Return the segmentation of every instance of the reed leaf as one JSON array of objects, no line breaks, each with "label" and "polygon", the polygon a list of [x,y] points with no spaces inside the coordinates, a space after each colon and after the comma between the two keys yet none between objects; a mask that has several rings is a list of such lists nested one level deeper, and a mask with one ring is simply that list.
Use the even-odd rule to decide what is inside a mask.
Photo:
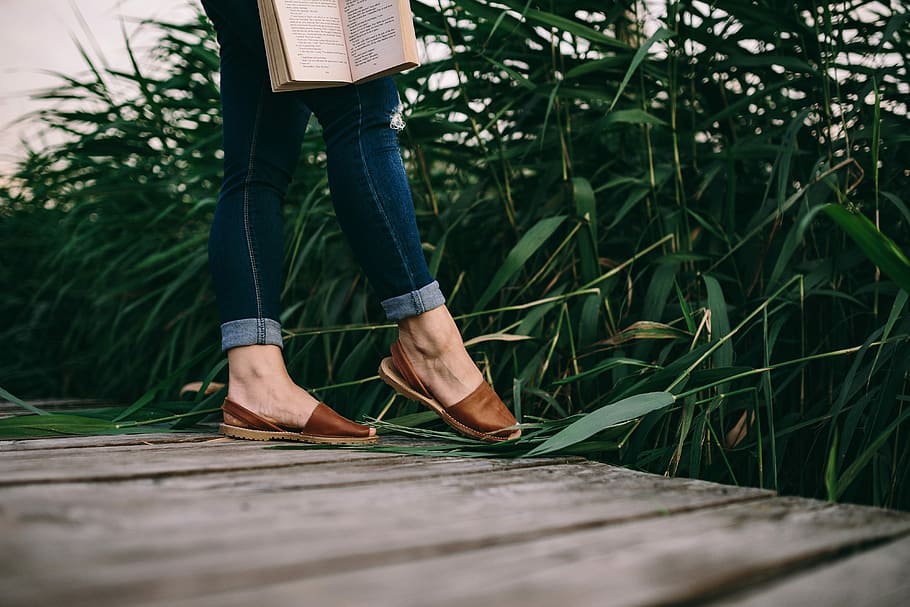
[{"label": "reed leaf", "polygon": [[576,444],[610,427],[636,419],[654,411],[666,408],[675,402],[676,398],[672,394],[665,392],[649,392],[635,395],[605,406],[590,413],[577,420],[527,453],[529,457],[559,451]]}]

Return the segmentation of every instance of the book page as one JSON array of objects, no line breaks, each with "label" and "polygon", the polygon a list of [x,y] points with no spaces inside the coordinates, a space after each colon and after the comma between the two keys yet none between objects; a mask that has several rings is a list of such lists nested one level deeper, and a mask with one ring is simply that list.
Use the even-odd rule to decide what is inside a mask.
[{"label": "book page", "polygon": [[[402,47],[402,35],[400,7],[400,0],[340,0],[349,50],[352,76],[354,81],[400,64],[405,60]],[[405,18],[410,19],[409,13]]]},{"label": "book page", "polygon": [[312,81],[325,80],[347,82],[352,80],[351,73],[337,0],[274,0],[279,23],[282,27],[281,33],[286,46],[291,78],[298,81]]}]

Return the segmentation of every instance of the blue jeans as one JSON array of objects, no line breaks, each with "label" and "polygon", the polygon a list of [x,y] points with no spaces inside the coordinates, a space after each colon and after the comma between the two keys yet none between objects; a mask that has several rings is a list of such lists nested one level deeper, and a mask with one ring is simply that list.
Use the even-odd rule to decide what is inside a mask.
[{"label": "blue jeans", "polygon": [[327,154],[329,185],[336,217],[368,279],[379,296],[388,320],[399,320],[441,306],[445,301],[439,286],[429,272],[420,243],[411,195],[398,144],[400,99],[392,78],[386,77],[358,85],[272,94],[256,0],[201,0],[217,32],[221,58],[221,94],[224,136],[224,178],[210,234],[209,258],[222,326],[222,349],[251,344],[282,345],[279,298],[283,277],[283,233],[281,207],[299,156],[302,139],[312,112],[322,125]]}]

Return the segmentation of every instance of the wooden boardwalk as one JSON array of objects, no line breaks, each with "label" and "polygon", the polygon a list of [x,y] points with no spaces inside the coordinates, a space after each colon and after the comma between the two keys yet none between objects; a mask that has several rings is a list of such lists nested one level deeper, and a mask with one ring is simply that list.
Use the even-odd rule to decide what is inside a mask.
[{"label": "wooden boardwalk", "polygon": [[910,514],[776,496],[766,491],[649,475],[576,458],[501,460],[412,456],[344,450],[280,450],[205,434],[147,435],[0,441],[0,606],[112,605],[198,606],[299,605],[437,606],[790,605],[906,605],[910,597]]}]

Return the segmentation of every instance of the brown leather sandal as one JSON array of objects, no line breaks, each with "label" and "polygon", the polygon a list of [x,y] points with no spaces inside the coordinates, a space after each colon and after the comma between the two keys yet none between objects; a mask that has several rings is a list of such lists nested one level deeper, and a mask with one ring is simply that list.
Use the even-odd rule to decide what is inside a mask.
[{"label": "brown leather sandal", "polygon": [[378,437],[369,435],[370,427],[353,422],[342,416],[326,405],[320,402],[302,428],[294,428],[281,425],[262,417],[231,400],[226,398],[222,405],[223,413],[241,422],[244,426],[222,423],[219,428],[220,432],[228,437],[262,441],[273,440],[289,440],[309,443],[347,445],[374,444],[378,442]]},{"label": "brown leather sandal", "polygon": [[470,394],[454,405],[445,408],[422,383],[415,373],[398,340],[391,347],[391,356],[382,360],[378,371],[381,379],[399,394],[424,405],[436,412],[447,424],[460,433],[466,436],[490,442],[496,442],[519,438],[522,430],[513,428],[518,422],[490,385],[484,381]]}]

